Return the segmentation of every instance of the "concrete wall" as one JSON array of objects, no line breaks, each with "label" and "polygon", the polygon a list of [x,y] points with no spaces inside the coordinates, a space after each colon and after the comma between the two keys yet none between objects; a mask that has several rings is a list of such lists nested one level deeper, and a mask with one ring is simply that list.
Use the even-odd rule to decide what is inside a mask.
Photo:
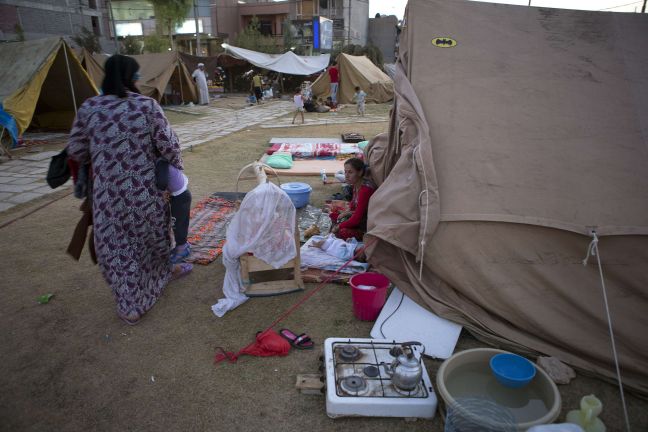
[{"label": "concrete wall", "polygon": [[111,44],[108,38],[110,33],[103,15],[107,13],[102,0],[96,0],[96,9],[89,8],[89,0],[0,0],[0,40],[17,40],[18,36],[15,30],[16,24],[23,28],[25,40],[32,40],[46,37],[61,36],[68,38],[79,33],[84,26],[92,32],[92,17],[97,18],[102,48],[108,49]]},{"label": "concrete wall", "polygon": [[344,0],[343,5],[342,17],[344,20],[344,33],[343,37],[344,41],[344,45],[351,44],[362,45],[362,46],[366,45],[368,36],[368,24],[369,0]]},{"label": "concrete wall", "polygon": [[385,63],[394,63],[397,38],[397,29],[398,21],[397,17],[392,15],[379,18],[369,18],[369,27],[368,42],[378,47],[382,52]]}]

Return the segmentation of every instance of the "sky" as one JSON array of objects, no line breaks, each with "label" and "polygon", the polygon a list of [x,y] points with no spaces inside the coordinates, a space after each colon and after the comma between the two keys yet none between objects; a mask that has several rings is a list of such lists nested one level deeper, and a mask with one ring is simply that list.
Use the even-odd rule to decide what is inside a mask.
[{"label": "sky", "polygon": [[[617,12],[631,12],[640,11],[644,0],[538,0],[531,0],[531,6],[537,6],[559,8],[593,10],[607,10]],[[369,16],[374,17],[376,13],[391,15],[395,15],[400,19],[402,19],[407,0],[369,0]],[[523,5],[528,5],[528,0],[493,0],[492,3],[501,3]],[[483,0],[474,0],[478,2]]]}]

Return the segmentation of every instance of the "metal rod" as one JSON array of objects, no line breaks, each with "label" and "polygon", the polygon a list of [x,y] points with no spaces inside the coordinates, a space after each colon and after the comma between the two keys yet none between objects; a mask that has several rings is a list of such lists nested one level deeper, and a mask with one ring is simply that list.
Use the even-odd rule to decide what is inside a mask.
[{"label": "metal rod", "polygon": [[75,96],[74,87],[71,75],[71,73],[68,56],[67,53],[67,46],[64,41],[62,45],[62,46],[64,54],[67,70],[70,86],[74,108],[75,114],[77,113],[76,97]]},{"label": "metal rod", "polygon": [[115,53],[118,54],[120,53],[119,45],[117,37],[116,26],[114,18],[112,6],[112,2],[109,0],[107,0],[107,5],[109,10],[109,14],[110,20],[112,23],[113,36],[115,47]]},{"label": "metal rod", "polygon": [[647,0],[644,0],[643,3],[641,13],[645,13],[646,9],[646,6]]},{"label": "metal rod", "polygon": [[196,0],[193,0],[194,16],[195,21],[196,39],[196,54],[197,56],[201,56],[201,48],[200,33],[197,8]]},{"label": "metal rod", "polygon": [[181,105],[184,104],[184,99],[182,82],[182,78],[179,60],[178,61],[177,65],[178,73],[178,79],[180,83],[181,102]]}]

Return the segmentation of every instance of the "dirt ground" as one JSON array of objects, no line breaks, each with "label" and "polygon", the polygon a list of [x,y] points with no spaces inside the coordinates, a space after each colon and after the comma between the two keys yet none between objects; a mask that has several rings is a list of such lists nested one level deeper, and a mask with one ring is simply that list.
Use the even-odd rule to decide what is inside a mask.
[{"label": "dirt ground", "polygon": [[[302,396],[294,387],[297,374],[318,372],[320,350],[291,352],[287,357],[256,358],[244,357],[236,364],[213,364],[215,347],[237,350],[251,342],[256,332],[270,324],[276,317],[316,287],[307,284],[306,292],[251,300],[222,318],[215,317],[209,307],[220,297],[224,269],[219,260],[207,266],[196,266],[193,275],[170,284],[158,303],[135,328],[124,325],[116,316],[111,291],[85,253],[78,263],[65,254],[66,245],[80,215],[78,200],[62,192],[0,213],[0,225],[17,218],[21,218],[0,230],[1,270],[0,311],[0,431],[192,431],[257,430],[280,431],[372,431],[399,430],[436,432],[444,430],[439,416],[430,421],[405,422],[401,419],[365,418],[330,419],[326,416],[324,396]],[[260,156],[270,136],[337,136],[340,132],[355,131],[370,136],[387,130],[387,122],[264,130],[256,128],[231,135],[183,153],[195,202],[215,191],[233,191],[239,168]],[[367,337],[373,324],[356,320],[352,313],[350,288],[329,284],[278,326],[309,334],[319,345],[328,337]],[[569,386],[559,386],[563,400],[563,413],[575,407],[582,395],[594,393],[605,403],[603,418],[611,431],[622,430],[622,417],[617,387],[581,374]],[[627,395],[634,431],[648,431],[648,403],[632,395]],[[306,181],[314,187],[312,202],[319,205],[335,189],[314,178],[284,179]],[[464,332],[456,350],[484,345]],[[49,304],[39,305],[35,299],[46,292],[55,294]],[[440,361],[426,360],[429,373],[433,377]],[[52,203],[30,214],[25,214],[48,203]]]}]

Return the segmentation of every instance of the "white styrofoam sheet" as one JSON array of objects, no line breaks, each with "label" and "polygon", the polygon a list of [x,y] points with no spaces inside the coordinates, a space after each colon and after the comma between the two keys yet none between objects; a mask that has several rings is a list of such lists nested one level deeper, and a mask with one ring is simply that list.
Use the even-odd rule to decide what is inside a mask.
[{"label": "white styrofoam sheet", "polygon": [[417,304],[395,287],[386,302],[370,334],[372,338],[395,340],[399,342],[412,341],[420,341],[425,347],[425,355],[441,359],[446,359],[452,355],[460,334],[462,326],[442,318]]},{"label": "white styrofoam sheet", "polygon": [[292,137],[288,138],[274,137],[270,139],[269,144],[280,144],[284,143],[289,144],[315,143],[343,143],[341,136],[336,137],[330,137],[326,138],[318,137]]}]

